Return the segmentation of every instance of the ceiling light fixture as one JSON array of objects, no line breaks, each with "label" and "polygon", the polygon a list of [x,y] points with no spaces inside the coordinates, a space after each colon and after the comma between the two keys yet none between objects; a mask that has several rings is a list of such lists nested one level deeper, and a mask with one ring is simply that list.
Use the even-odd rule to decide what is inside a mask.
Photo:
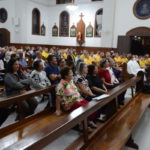
[{"label": "ceiling light fixture", "polygon": [[75,0],[71,0],[73,1],[70,3],[69,2],[67,6],[66,6],[68,10],[72,11],[76,11],[74,10],[78,9],[77,3],[76,5],[74,1]]}]

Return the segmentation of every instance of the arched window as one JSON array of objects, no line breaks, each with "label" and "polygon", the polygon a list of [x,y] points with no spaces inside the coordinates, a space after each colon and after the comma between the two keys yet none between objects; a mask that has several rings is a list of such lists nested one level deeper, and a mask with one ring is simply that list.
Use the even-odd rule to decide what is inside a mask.
[{"label": "arched window", "polygon": [[103,13],[103,9],[99,9],[96,13],[95,18],[95,36],[97,37],[101,37],[102,27],[102,21]]},{"label": "arched window", "polygon": [[67,11],[63,11],[60,15],[60,28],[59,35],[62,36],[69,36],[69,13]]},{"label": "arched window", "polygon": [[36,7],[34,10],[33,8],[32,15],[32,34],[39,35],[40,35],[40,12]]},{"label": "arched window", "polygon": [[0,23],[3,23],[7,21],[8,15],[7,14],[7,10],[5,8],[1,8],[0,11]]}]

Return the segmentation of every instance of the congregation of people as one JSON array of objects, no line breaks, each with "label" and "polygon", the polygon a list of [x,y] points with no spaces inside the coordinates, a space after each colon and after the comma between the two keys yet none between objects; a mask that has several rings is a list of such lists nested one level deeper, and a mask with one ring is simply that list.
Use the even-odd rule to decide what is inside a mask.
[{"label": "congregation of people", "polygon": [[[126,69],[127,73],[132,76],[136,76],[139,71],[147,72],[147,70],[150,65],[150,58],[148,54],[144,56],[140,56],[129,54],[119,54],[116,52],[112,51],[104,53],[105,52],[98,51],[95,53],[86,51],[86,50],[78,52],[74,48],[66,49],[59,49],[55,47],[51,48],[51,49],[39,47],[37,48],[28,46],[22,49],[18,49],[13,46],[7,47],[0,48],[0,70],[5,70],[5,74],[0,74],[0,79],[1,85],[4,85],[5,91],[3,96],[12,96],[18,94],[20,94],[33,89],[39,89],[48,87],[52,85],[56,86],[55,90],[48,93],[21,102],[25,117],[33,114],[38,104],[45,100],[49,101],[46,108],[50,108],[54,109],[57,115],[61,115],[64,112],[70,112],[81,106],[83,106],[87,104],[95,98],[103,94],[107,94],[110,90],[114,88],[124,81],[122,78],[125,70]],[[89,128],[96,128],[96,122],[105,122],[107,119],[107,105],[88,117],[89,123]],[[0,107],[0,125],[5,121],[10,112],[13,106],[10,108]],[[118,106],[121,107],[125,102],[125,91],[122,94],[118,96]],[[127,68],[123,68],[124,64]],[[18,115],[16,119],[18,119]]]}]

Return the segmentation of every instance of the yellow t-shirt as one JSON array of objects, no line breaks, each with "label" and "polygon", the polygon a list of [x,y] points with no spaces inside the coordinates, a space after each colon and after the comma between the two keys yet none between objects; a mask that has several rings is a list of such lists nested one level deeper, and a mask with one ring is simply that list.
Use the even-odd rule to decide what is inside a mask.
[{"label": "yellow t-shirt", "polygon": [[122,61],[121,57],[117,56],[119,57],[115,57],[114,60],[115,61],[117,66],[120,66],[122,62]]},{"label": "yellow t-shirt", "polygon": [[146,65],[145,60],[139,60],[139,65],[140,63],[141,68],[146,68]]},{"label": "yellow t-shirt", "polygon": [[65,53],[63,53],[62,57],[65,59],[67,59],[67,54]]},{"label": "yellow t-shirt", "polygon": [[100,62],[102,58],[101,57],[100,55],[97,55],[96,60],[98,62]]},{"label": "yellow t-shirt", "polygon": [[49,53],[48,53],[44,51],[43,50],[42,55],[45,59],[46,58],[49,56]]},{"label": "yellow t-shirt", "polygon": [[93,61],[95,61],[93,56],[89,56],[89,60],[92,64]]},{"label": "yellow t-shirt", "polygon": [[128,59],[126,58],[122,58],[121,60],[122,64],[129,62],[128,61]]},{"label": "yellow t-shirt", "polygon": [[90,65],[91,64],[91,60],[88,58],[84,58],[83,60],[85,64]]},{"label": "yellow t-shirt", "polygon": [[86,57],[82,54],[81,56],[80,54],[80,58],[83,59]]},{"label": "yellow t-shirt", "polygon": [[145,60],[146,64],[146,65],[150,65],[150,58],[148,58]]}]

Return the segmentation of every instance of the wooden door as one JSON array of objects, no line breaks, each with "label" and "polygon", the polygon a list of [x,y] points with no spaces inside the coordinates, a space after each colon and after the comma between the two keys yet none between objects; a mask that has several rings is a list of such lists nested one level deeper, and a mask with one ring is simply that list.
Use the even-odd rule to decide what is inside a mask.
[{"label": "wooden door", "polygon": [[127,36],[118,36],[118,40],[117,49],[119,54],[126,54],[130,52],[131,41],[131,37]]},{"label": "wooden door", "polygon": [[9,46],[10,42],[10,33],[7,29],[1,28],[0,29],[0,47],[7,46]]}]

